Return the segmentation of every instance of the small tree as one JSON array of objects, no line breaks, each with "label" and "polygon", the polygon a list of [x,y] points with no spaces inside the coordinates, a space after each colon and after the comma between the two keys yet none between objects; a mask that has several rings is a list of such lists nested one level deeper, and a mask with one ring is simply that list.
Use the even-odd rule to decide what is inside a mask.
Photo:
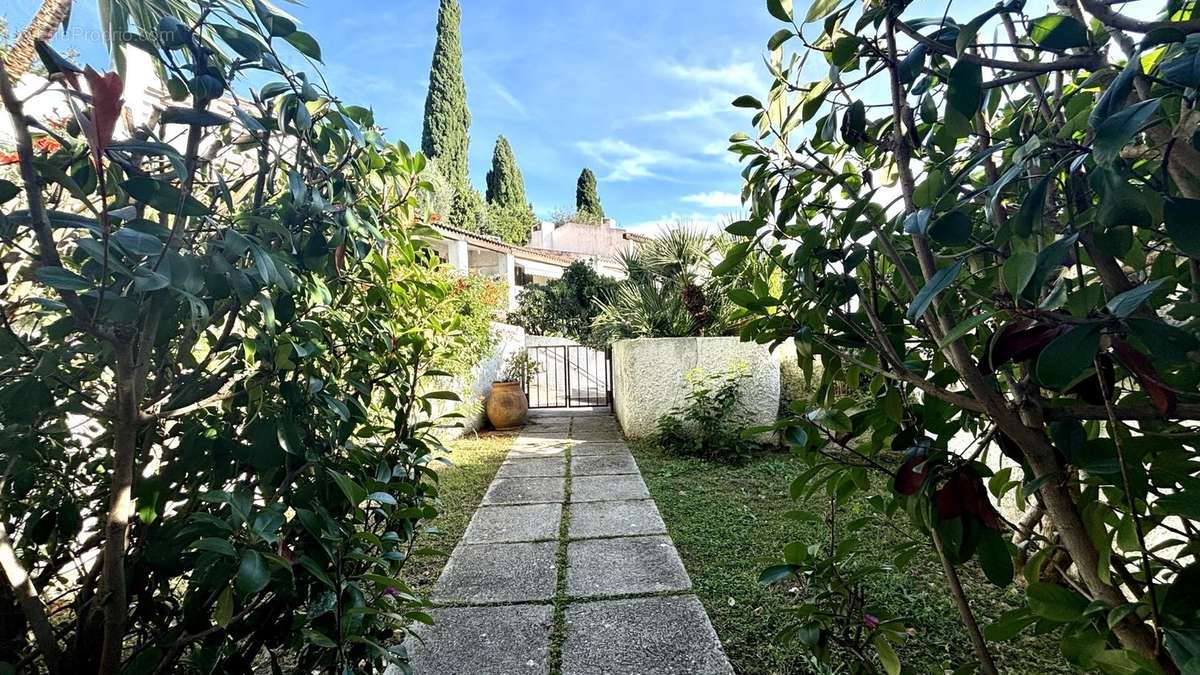
[{"label": "small tree", "polygon": [[597,219],[604,219],[605,213],[598,195],[597,183],[594,173],[589,169],[584,167],[577,181],[576,200],[577,211]]},{"label": "small tree", "polygon": [[518,309],[508,315],[508,321],[535,335],[567,337],[586,344],[593,343],[592,322],[600,311],[600,303],[606,299],[616,281],[599,275],[591,265],[582,261],[575,261],[567,268],[562,277],[543,284],[531,285],[522,290],[518,298]]},{"label": "small tree", "polygon": [[524,207],[528,205],[523,178],[510,144],[504,136],[499,136],[495,144],[491,167],[486,178],[487,186],[486,197],[487,203],[505,207]]},{"label": "small tree", "polygon": [[[1061,13],[1026,18],[1023,3],[1002,3],[974,17],[907,18],[905,3],[813,3],[805,15],[793,15],[790,2],[768,1],[768,9],[785,25],[769,40],[774,83],[765,101],[743,95],[734,104],[754,111],[755,136],[734,135],[731,150],[744,159],[751,216],[727,229],[742,238],[716,272],[730,271],[752,256],[782,272],[783,286],[746,282],[733,297],[749,320],[741,335],[764,344],[790,339],[824,367],[816,396],[780,424],[812,467],[793,484],[794,495],[826,490],[838,506],[881,474],[892,488],[888,499],[871,499],[882,519],[903,511],[937,554],[983,673],[998,672],[987,641],[1014,636],[1028,626],[1061,633],[1064,656],[1083,668],[1105,672],[1178,673],[1200,664],[1197,634],[1197,451],[1200,260],[1195,214],[1200,204],[1200,153],[1191,143],[1197,67],[1195,37],[1200,25],[1192,10],[1169,5],[1165,20],[1136,20],[1097,0],[1057,3]],[[861,603],[817,601],[803,608],[793,632],[818,655],[836,647],[873,670],[876,658],[890,674],[901,668],[894,646],[904,634],[894,621],[862,626]],[[843,599],[855,597],[856,570],[835,564],[856,547],[856,535],[846,531],[845,540],[818,554],[794,545],[768,579],[799,573]],[[957,574],[971,559],[1000,587],[1013,583],[1015,562],[1024,566],[1023,605],[981,630]],[[783,46],[793,40],[829,61],[833,74],[811,83],[802,76],[804,56],[783,57]],[[992,496],[1014,495],[1026,514],[1008,523],[991,504]],[[912,564],[912,551],[901,551],[897,565]]]}]

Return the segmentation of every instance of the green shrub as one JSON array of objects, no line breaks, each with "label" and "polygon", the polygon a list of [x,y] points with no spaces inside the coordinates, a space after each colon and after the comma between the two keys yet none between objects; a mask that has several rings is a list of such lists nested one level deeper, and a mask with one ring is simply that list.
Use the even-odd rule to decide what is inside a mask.
[{"label": "green shrub", "polygon": [[523,328],[529,333],[537,335],[566,337],[587,344],[593,343],[592,322],[600,311],[597,303],[608,295],[616,282],[599,275],[592,266],[582,261],[576,261],[569,266],[561,278],[542,284],[531,285],[522,290],[518,297],[518,310],[509,314],[508,321]]},{"label": "green shrub", "polygon": [[706,374],[698,368],[687,375],[692,389],[684,402],[661,417],[657,423],[655,442],[667,452],[694,456],[711,460],[734,463],[745,461],[761,443],[744,437],[746,411],[740,400],[740,385],[746,374],[744,367],[716,374]]}]

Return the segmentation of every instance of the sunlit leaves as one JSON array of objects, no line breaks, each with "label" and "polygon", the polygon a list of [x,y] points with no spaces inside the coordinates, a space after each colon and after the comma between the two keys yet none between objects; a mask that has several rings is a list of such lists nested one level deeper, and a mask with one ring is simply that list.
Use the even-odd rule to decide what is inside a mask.
[{"label": "sunlit leaves", "polygon": [[1047,49],[1064,50],[1072,48],[1084,47],[1088,46],[1088,36],[1086,28],[1072,16],[1056,14],[1048,14],[1030,21],[1030,39],[1039,46]]}]

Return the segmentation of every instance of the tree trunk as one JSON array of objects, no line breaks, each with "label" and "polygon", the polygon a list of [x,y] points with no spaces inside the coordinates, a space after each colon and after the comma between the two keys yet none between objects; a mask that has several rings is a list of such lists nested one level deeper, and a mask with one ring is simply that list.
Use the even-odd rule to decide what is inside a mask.
[{"label": "tree trunk", "polygon": [[35,41],[49,41],[68,18],[73,0],[44,0],[41,6],[32,18],[29,25],[23,30],[9,52],[5,60],[5,66],[11,79],[15,82],[28,72],[36,56]]}]

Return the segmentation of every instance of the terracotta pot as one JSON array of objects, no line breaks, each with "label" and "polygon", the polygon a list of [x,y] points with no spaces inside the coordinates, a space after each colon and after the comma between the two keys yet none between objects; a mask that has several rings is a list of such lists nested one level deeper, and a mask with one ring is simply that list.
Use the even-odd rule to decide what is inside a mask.
[{"label": "terracotta pot", "polygon": [[493,382],[492,389],[487,399],[485,407],[487,416],[493,427],[498,430],[508,430],[522,426],[526,420],[528,412],[528,400],[519,383],[511,381]]}]

